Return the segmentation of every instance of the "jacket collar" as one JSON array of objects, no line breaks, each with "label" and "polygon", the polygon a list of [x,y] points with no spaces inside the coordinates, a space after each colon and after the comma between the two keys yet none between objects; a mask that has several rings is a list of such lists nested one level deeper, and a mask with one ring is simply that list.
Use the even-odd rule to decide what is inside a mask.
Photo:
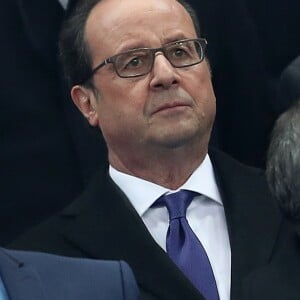
[{"label": "jacket collar", "polygon": [[[189,299],[203,299],[196,288],[183,276],[181,272],[160,247],[156,243],[150,234],[139,216],[129,201],[106,174],[102,175],[97,175],[81,198],[77,201],[64,212],[64,217],[69,219],[67,225],[63,231],[64,237],[71,243],[93,258],[125,260],[133,269],[138,283],[140,287],[157,298],[162,299],[172,299],[176,300]],[[157,282],[162,282],[158,286]],[[109,228],[107,224],[111,224]]]}]

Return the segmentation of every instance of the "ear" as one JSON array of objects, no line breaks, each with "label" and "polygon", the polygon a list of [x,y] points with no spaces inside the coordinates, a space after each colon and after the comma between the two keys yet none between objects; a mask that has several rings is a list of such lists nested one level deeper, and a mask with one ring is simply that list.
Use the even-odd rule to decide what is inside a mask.
[{"label": "ear", "polygon": [[72,87],[71,92],[71,96],[74,103],[88,121],[91,126],[98,126],[98,116],[96,110],[95,111],[96,103],[95,96],[91,90],[86,88],[79,85],[77,85]]}]

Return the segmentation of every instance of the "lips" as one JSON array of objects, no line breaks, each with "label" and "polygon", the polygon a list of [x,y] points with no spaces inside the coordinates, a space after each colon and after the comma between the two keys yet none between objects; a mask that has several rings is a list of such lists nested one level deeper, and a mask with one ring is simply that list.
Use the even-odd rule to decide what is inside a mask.
[{"label": "lips", "polygon": [[166,103],[156,108],[153,112],[153,114],[164,111],[171,109],[182,107],[187,107],[188,105],[184,103],[179,103],[176,102],[172,103]]}]

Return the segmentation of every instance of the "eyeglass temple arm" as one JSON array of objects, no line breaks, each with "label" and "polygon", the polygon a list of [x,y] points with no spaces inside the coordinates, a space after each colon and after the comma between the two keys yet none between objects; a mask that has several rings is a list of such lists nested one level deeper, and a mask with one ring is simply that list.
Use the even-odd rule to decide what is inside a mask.
[{"label": "eyeglass temple arm", "polygon": [[112,62],[111,58],[107,58],[109,59],[106,59],[94,68],[84,80],[82,80],[80,84],[83,84],[84,83],[90,78],[101,68],[106,65],[110,63],[112,63]]}]

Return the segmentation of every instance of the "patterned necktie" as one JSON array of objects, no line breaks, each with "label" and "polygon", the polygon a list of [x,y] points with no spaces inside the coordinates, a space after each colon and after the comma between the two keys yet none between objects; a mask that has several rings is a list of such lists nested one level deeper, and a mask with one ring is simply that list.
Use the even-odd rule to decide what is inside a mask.
[{"label": "patterned necktie", "polygon": [[157,200],[154,206],[166,206],[168,210],[170,219],[166,242],[167,253],[176,264],[197,288],[205,298],[207,300],[218,300],[219,298],[215,278],[206,252],[203,246],[189,225],[186,218],[186,211],[193,198],[198,194],[194,192],[185,190],[180,190],[180,191],[172,194],[164,195]]}]

